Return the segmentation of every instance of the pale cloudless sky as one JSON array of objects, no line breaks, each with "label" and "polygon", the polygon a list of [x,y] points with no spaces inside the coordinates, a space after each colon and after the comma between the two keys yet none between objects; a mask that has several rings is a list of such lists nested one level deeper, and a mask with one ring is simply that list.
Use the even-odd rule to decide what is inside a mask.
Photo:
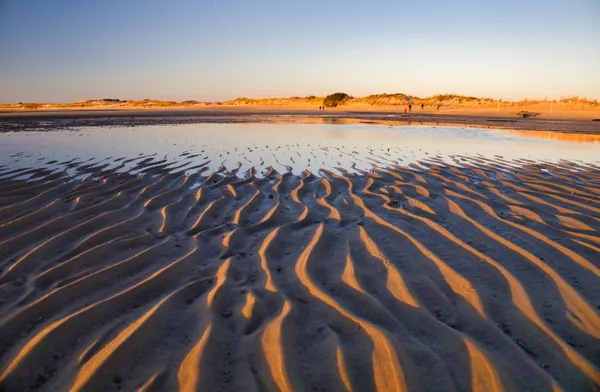
[{"label": "pale cloudless sky", "polygon": [[338,90],[358,96],[374,93],[399,92],[421,96],[439,93],[453,93],[509,99],[557,97],[571,95],[600,98],[600,0],[301,0],[160,0],[0,0],[0,102],[62,102],[93,98],[113,97],[123,99],[222,100],[244,96],[254,97],[324,95]]}]

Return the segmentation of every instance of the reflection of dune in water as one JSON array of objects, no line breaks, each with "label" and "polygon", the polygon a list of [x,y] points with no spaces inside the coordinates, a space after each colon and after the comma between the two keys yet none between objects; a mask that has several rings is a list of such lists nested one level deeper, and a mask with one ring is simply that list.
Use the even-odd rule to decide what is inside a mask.
[{"label": "reflection of dune in water", "polygon": [[[48,132],[18,132],[11,134],[0,134],[0,165],[15,167],[63,168],[60,162],[85,162],[89,164],[101,164],[126,170],[132,170],[137,162],[128,157],[142,156],[148,160],[157,160],[156,165],[186,165],[189,174],[201,166],[210,171],[218,170],[222,167],[243,172],[252,168],[261,176],[268,167],[300,174],[305,168],[316,174],[321,168],[337,171],[343,169],[355,173],[371,170],[373,166],[392,165],[410,166],[424,160],[432,160],[460,166],[459,156],[476,156],[491,158],[498,154],[509,160],[526,158],[532,161],[557,162],[562,159],[574,161],[598,162],[597,144],[588,142],[574,143],[558,140],[545,140],[534,137],[544,132],[524,133],[444,127],[397,127],[351,123],[314,125],[308,124],[262,124],[204,124],[123,128],[103,128],[95,127]],[[586,141],[589,136],[570,135],[576,140]]]},{"label": "reflection of dune in water", "polygon": [[594,165],[517,163],[498,158],[457,157],[454,167],[430,158],[414,169],[385,162],[355,173],[322,170],[319,177],[307,170],[298,175],[270,170],[260,179],[252,171],[207,171],[204,166],[186,174],[181,164],[140,157],[128,162],[62,164],[85,179],[73,181],[61,170],[0,167],[0,390],[219,390],[480,390],[591,390],[600,386],[598,343],[600,336],[600,169]]},{"label": "reflection of dune in water", "polygon": [[339,115],[333,115],[329,117],[315,117],[282,115],[276,116],[260,116],[261,120],[272,123],[289,124],[327,124],[350,125],[354,124],[373,125],[379,125],[395,127],[428,126],[435,126],[453,128],[466,128],[500,129],[510,134],[531,138],[536,138],[552,140],[575,142],[596,142],[600,141],[600,135],[536,130],[527,130],[513,129],[513,127],[502,127],[502,124],[496,124],[492,127],[481,124],[462,124],[438,122],[422,121],[409,115],[403,115],[399,113],[384,115],[391,118],[389,120],[378,118],[369,119],[361,118],[350,118]]},{"label": "reflection of dune in water", "polygon": [[529,138],[538,138],[542,139],[563,141],[572,142],[588,142],[596,143],[600,142],[600,135],[577,134],[546,131],[538,131],[516,130],[507,131],[507,132],[517,134],[517,135]]}]

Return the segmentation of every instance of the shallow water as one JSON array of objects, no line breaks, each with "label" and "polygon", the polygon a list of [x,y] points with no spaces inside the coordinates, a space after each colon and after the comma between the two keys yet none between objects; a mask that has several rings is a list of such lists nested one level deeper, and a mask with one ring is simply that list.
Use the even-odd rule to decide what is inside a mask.
[{"label": "shallow water", "polygon": [[[445,391],[530,390],[593,390],[600,381],[597,343],[600,338],[600,167],[597,163],[598,137],[550,133],[431,127],[396,127],[365,125],[202,124],[181,126],[101,128],[0,134],[0,221],[0,390],[263,390],[406,390]],[[258,176],[270,164],[275,169]]]},{"label": "shallow water", "polygon": [[[269,123],[213,124],[205,123],[167,126],[108,127],[94,127],[44,132],[11,132],[0,134],[0,165],[11,168],[20,167],[62,167],[61,163],[68,161],[98,163],[106,163],[108,167],[120,165],[127,159],[152,156],[156,161],[165,160],[192,172],[202,165],[212,171],[222,166],[230,170],[238,168],[243,172],[253,167],[259,176],[271,167],[278,171],[291,171],[297,174],[307,169],[316,175],[320,169],[369,170],[374,166],[398,165],[405,166],[433,160],[459,165],[462,156],[500,159],[518,164],[530,161],[543,162],[557,162],[563,160],[596,165],[600,160],[600,137],[557,133],[434,126],[392,126],[357,124],[273,124]],[[126,168],[131,168],[136,162],[131,162]]]}]

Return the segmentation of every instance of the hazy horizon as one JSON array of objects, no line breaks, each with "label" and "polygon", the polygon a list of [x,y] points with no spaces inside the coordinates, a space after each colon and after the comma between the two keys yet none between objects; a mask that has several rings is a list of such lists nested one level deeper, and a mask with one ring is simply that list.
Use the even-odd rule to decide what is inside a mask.
[{"label": "hazy horizon", "polygon": [[[138,102],[146,100],[162,102],[181,102],[192,101],[209,104],[230,102],[239,99],[249,99],[259,101],[263,100],[276,99],[286,100],[287,99],[306,99],[311,96],[299,96],[289,95],[287,96],[274,96],[256,97],[248,96],[232,97],[221,100],[210,100],[188,99],[178,100],[174,99],[168,100],[164,100],[156,99],[152,97],[127,99],[115,96],[91,97],[73,101],[40,101],[34,102],[30,101],[8,102],[0,102],[0,105],[8,105],[34,103],[41,104],[65,104],[89,101],[118,100],[122,103],[131,102]],[[505,102],[521,102],[525,101],[540,102],[546,101],[549,102],[559,102],[563,99],[570,99],[576,97],[590,101],[599,101],[599,99],[594,97],[571,95],[573,96],[549,97],[538,99],[527,98],[512,100],[505,99],[500,97],[500,101]],[[429,96],[419,96],[408,93],[399,92],[397,93],[375,93],[362,96],[355,96],[348,94],[352,99],[362,99],[370,96],[403,94],[417,100],[422,99],[430,99],[437,95],[453,95],[467,97],[471,96],[451,93],[442,93]],[[496,100],[498,99],[484,96],[474,97],[481,100],[492,99]],[[333,93],[329,93],[312,97],[323,98]],[[336,93],[344,91],[336,91]]]},{"label": "hazy horizon", "polygon": [[156,1],[127,1],[79,2],[71,0],[57,2],[0,0],[0,102],[67,102],[100,98],[219,101],[243,97],[255,98],[326,95],[340,90],[355,96],[399,92],[422,97],[447,93],[509,100],[557,98],[576,95],[600,99],[600,4],[595,0],[506,1],[494,4],[468,0],[449,2],[438,0],[405,3],[389,0],[368,3],[356,1],[308,1],[282,4],[273,0],[242,1],[238,0],[163,3]]}]

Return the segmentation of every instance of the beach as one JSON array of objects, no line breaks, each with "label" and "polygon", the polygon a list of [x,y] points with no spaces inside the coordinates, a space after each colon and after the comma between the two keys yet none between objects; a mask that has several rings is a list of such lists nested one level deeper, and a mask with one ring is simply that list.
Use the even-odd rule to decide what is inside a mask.
[{"label": "beach", "polygon": [[0,1],[0,353],[0,392],[600,392],[600,154],[599,1],[552,2],[394,1],[200,1],[156,2],[134,1]]},{"label": "beach", "polygon": [[[349,129],[303,148],[316,137],[309,134],[295,143],[259,135],[260,123],[238,130],[235,117],[214,133],[240,132],[248,134],[247,148],[223,141],[222,151],[209,146],[181,146],[182,153],[148,154],[141,144],[127,156],[94,159],[102,149],[92,137],[82,149],[91,159],[51,156],[65,151],[32,149],[45,157],[17,153],[0,166],[0,390],[143,391],[510,391],[537,390],[593,391],[600,387],[600,284],[600,164],[586,160],[551,160],[552,149],[546,157],[516,158],[491,153],[462,155],[420,151],[407,135],[415,131],[414,140],[436,140],[447,130],[411,129],[395,148],[392,142],[398,136],[392,127]],[[87,118],[96,130],[75,129],[61,135],[41,123],[9,132],[11,139],[24,132],[35,138],[90,138],[96,134],[110,140],[113,125],[94,123],[117,117]],[[204,128],[162,126],[142,130],[121,123],[114,139],[125,144],[141,135],[171,135],[170,144],[178,144],[194,130],[201,141]],[[556,142],[594,136],[556,133]],[[84,121],[76,116],[50,122],[57,129],[57,121]],[[489,133],[498,146],[505,146],[494,130]],[[473,136],[485,130],[456,130]],[[278,169],[266,161],[272,151]],[[288,128],[300,135],[309,128]],[[179,119],[160,115],[181,126]],[[351,132],[367,135],[360,141]]]},{"label": "beach", "polygon": [[[260,121],[328,123],[368,122],[379,123],[385,122],[392,125],[435,124],[545,131],[600,135],[600,109],[594,108],[583,110],[566,105],[561,109],[550,112],[548,108],[530,107],[508,107],[498,111],[493,108],[459,107],[437,109],[430,106],[423,109],[416,107],[410,112],[404,113],[405,106],[378,106],[359,104],[317,110],[317,105],[233,105],[212,104],[208,105],[136,107],[103,105],[98,107],[52,107],[36,110],[21,110],[0,108],[0,132],[19,130],[37,130],[84,126],[116,126],[170,124],[185,124],[211,122],[255,122]],[[530,110],[539,115],[521,118],[518,113]]]}]

